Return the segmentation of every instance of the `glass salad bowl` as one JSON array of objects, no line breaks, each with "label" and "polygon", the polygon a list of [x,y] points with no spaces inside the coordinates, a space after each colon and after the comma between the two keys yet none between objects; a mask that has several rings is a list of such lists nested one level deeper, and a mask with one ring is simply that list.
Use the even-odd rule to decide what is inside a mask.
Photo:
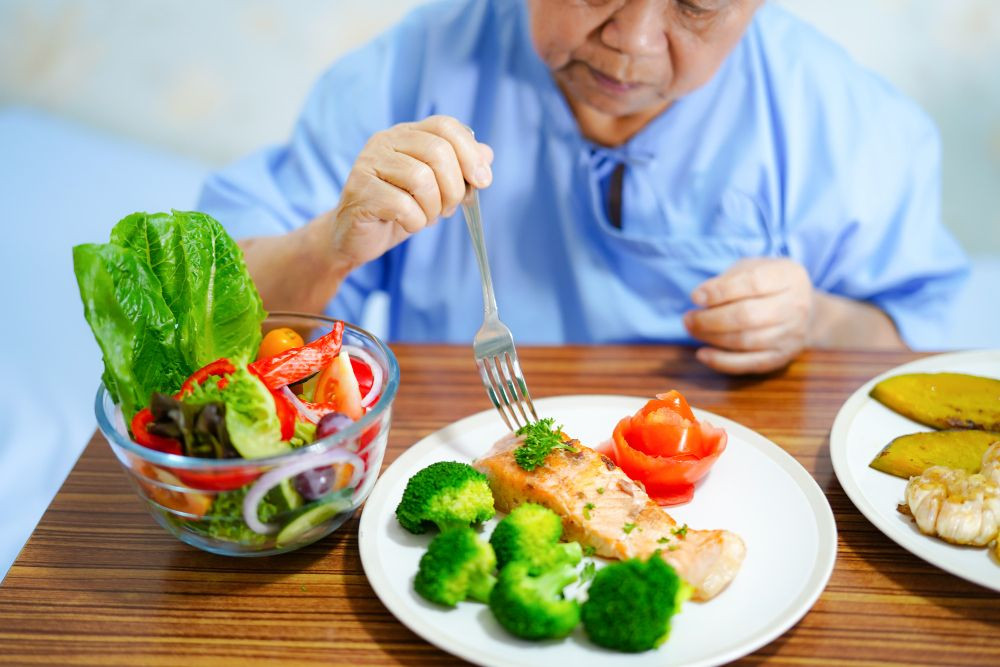
[{"label": "glass salad bowl", "polygon": [[[392,406],[399,384],[399,367],[391,350],[375,336],[355,326],[344,323],[342,350],[349,354],[352,365],[360,362],[371,369],[372,386],[363,397],[364,415],[324,438],[322,425],[313,443],[265,458],[203,458],[166,453],[139,444],[130,437],[121,411],[103,384],[98,389],[95,408],[98,425],[135,488],[156,521],[183,542],[209,552],[233,556],[264,556],[291,551],[325,537],[343,524],[369,495],[382,464],[390,426]],[[290,313],[271,313],[263,323],[263,334],[277,327],[291,328],[308,342],[330,332],[336,321],[325,317]]]}]

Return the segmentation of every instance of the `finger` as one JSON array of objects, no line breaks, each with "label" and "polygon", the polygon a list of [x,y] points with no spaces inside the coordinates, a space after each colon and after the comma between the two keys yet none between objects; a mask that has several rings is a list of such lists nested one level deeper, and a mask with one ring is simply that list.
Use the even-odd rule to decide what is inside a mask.
[{"label": "finger", "polygon": [[804,337],[797,328],[786,322],[775,325],[729,332],[714,332],[707,334],[697,335],[691,331],[692,336],[707,344],[717,348],[733,351],[751,351],[773,349],[780,347],[788,340],[802,340]]},{"label": "finger", "polygon": [[365,181],[358,189],[352,189],[351,199],[343,204],[345,208],[352,211],[354,217],[363,222],[386,222],[399,225],[406,232],[412,234],[424,228],[427,223],[426,214],[409,192],[383,180],[368,175]]},{"label": "finger", "polygon": [[748,298],[703,309],[687,311],[684,316],[684,324],[694,336],[698,338],[717,333],[726,333],[777,325],[785,321],[798,319],[800,315],[796,306],[782,294],[756,298]]},{"label": "finger", "polygon": [[713,306],[753,297],[764,296],[783,291],[788,288],[790,281],[789,277],[790,263],[782,261],[741,262],[722,274],[704,282],[692,292],[691,298],[694,303],[701,306]]},{"label": "finger", "polygon": [[462,170],[464,180],[478,188],[486,188],[492,181],[492,173],[490,166],[493,157],[492,150],[484,144],[477,142],[473,134],[469,129],[454,118],[439,115],[430,117],[412,125],[412,127],[438,135],[449,142],[453,147]]},{"label": "finger", "polygon": [[746,352],[737,352],[721,350],[715,348],[707,347],[697,350],[696,355],[701,362],[719,372],[736,375],[756,374],[769,372],[783,368],[795,357],[792,353],[778,349],[765,350]]},{"label": "finger", "polygon": [[378,162],[371,165],[371,172],[379,179],[408,193],[423,212],[425,218],[421,226],[436,219],[441,213],[441,196],[436,175],[432,167],[426,163],[402,152],[392,151],[380,155]]},{"label": "finger", "polygon": [[436,179],[440,197],[440,210],[449,216],[459,204],[464,196],[466,185],[462,170],[453,146],[445,139],[435,134],[410,128],[399,136],[394,145],[395,150],[418,160],[430,166]]}]

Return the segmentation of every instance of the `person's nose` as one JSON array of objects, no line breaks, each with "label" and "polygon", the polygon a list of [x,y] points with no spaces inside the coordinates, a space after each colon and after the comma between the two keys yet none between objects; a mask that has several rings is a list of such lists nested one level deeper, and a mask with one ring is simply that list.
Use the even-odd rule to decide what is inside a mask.
[{"label": "person's nose", "polygon": [[602,29],[601,34],[602,41],[609,47],[625,54],[634,56],[655,55],[665,52],[667,47],[666,29],[667,11],[665,4],[666,0],[626,0],[622,7],[611,16]]}]

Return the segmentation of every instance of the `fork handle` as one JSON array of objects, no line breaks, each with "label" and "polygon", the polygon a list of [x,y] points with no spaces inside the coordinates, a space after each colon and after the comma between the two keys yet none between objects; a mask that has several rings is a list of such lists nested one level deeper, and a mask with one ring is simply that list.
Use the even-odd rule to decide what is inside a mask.
[{"label": "fork handle", "polygon": [[478,194],[476,189],[469,185],[462,203],[462,207],[467,226],[471,237],[482,281],[484,312],[487,317],[497,314],[497,310],[488,258],[486,253]]}]

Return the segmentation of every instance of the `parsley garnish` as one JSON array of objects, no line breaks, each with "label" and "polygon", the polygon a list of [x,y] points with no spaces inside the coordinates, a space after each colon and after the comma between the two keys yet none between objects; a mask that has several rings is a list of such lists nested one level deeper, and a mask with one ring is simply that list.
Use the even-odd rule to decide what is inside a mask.
[{"label": "parsley garnish", "polygon": [[593,545],[584,546],[582,552],[584,556],[592,556],[596,553],[596,549]]},{"label": "parsley garnish", "polygon": [[622,529],[623,530],[625,534],[629,534],[637,527],[635,523],[625,523]]},{"label": "parsley garnish", "polygon": [[531,471],[543,464],[549,453],[554,449],[564,449],[570,451],[577,452],[572,446],[564,442],[560,434],[561,426],[553,430],[554,419],[546,418],[519,428],[515,434],[525,436],[523,444],[516,449],[514,453],[515,460],[521,468],[527,471]]},{"label": "parsley garnish", "polygon": [[598,494],[603,494],[605,490],[604,487],[598,487],[596,490]]},{"label": "parsley garnish", "polygon": [[668,547],[668,551],[676,551],[679,547],[676,545],[672,545]]},{"label": "parsley garnish", "polygon": [[591,516],[591,512],[596,506],[592,503],[587,502],[584,506],[583,511],[583,516],[585,520],[590,520]]},{"label": "parsley garnish", "polygon": [[669,542],[671,538],[663,536],[665,537],[658,538],[657,543],[661,544],[665,544]]},{"label": "parsley garnish", "polygon": [[675,535],[683,539],[686,535],[688,531],[688,527],[685,523],[681,528],[676,529],[672,529],[671,532]]},{"label": "parsley garnish", "polygon": [[581,583],[587,582],[593,579],[596,573],[596,567],[593,561],[589,561],[583,568],[580,575],[580,579]]}]

